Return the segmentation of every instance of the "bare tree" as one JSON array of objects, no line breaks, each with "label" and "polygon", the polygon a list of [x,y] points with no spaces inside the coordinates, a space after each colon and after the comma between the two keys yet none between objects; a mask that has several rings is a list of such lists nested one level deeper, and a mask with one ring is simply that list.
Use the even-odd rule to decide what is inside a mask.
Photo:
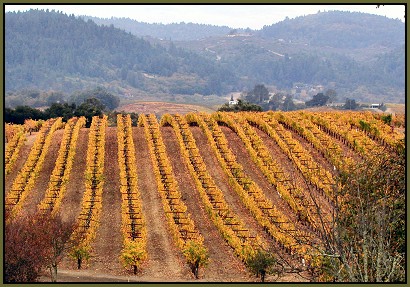
[{"label": "bare tree", "polygon": [[317,280],[349,282],[404,282],[405,278],[404,266],[405,262],[405,154],[403,150],[397,154],[387,153],[378,154],[350,168],[348,172],[341,172],[334,190],[335,194],[334,221],[332,230],[328,233],[323,227],[323,239],[325,249],[320,250],[321,269],[312,270]]}]

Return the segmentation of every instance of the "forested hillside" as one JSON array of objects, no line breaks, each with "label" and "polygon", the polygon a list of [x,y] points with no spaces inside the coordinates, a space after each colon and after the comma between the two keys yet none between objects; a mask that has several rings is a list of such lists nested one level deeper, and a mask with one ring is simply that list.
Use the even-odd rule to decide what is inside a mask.
[{"label": "forested hillside", "polygon": [[231,92],[248,91],[260,83],[279,89],[287,93],[293,93],[296,86],[312,87],[319,86],[336,90],[340,101],[350,98],[365,102],[381,102],[404,103],[405,67],[404,24],[398,20],[361,13],[337,12],[323,12],[312,15],[285,20],[256,31],[187,23],[165,25],[142,23],[128,19],[102,19],[94,21],[108,25],[98,25],[92,21],[59,12],[33,10],[23,13],[5,13],[5,77],[6,93],[32,88],[48,91],[52,90],[66,93],[103,86],[116,95],[123,97],[131,95],[136,98],[148,95],[158,101],[165,95],[225,95]]},{"label": "forested hillside", "polygon": [[[86,22],[72,15],[68,16],[63,13],[33,10],[23,13],[7,13],[5,18],[6,82],[6,91],[15,90],[30,87],[45,89],[51,88],[71,91],[99,83],[135,88],[156,93],[160,88],[169,93],[186,93],[196,92],[204,94],[221,93],[225,91],[224,85],[235,81],[232,73],[219,67],[218,64],[187,51],[173,47],[168,48],[157,45],[152,45],[148,42],[111,26],[99,26],[90,20]],[[161,87],[161,77],[172,78],[176,81],[182,82],[175,85],[171,83]]]},{"label": "forested hillside", "polygon": [[113,17],[109,19],[104,19],[96,17],[86,16],[81,17],[86,20],[90,19],[99,25],[113,25],[118,28],[122,29],[139,37],[148,36],[155,38],[176,41],[190,41],[213,36],[223,36],[229,34],[233,29],[226,26],[219,26],[202,24],[188,23],[174,23],[170,24],[154,23],[153,24],[141,22],[127,18],[117,18]]},{"label": "forested hillside", "polygon": [[287,19],[276,24],[265,27],[258,33],[265,37],[281,38],[287,40],[301,42],[318,47],[327,46],[338,48],[346,48],[350,49],[374,46],[387,47],[392,47],[404,44],[404,38],[405,28],[403,23],[399,20],[393,20],[386,17],[363,13],[353,12],[329,11],[306,16],[301,16],[294,19]]}]

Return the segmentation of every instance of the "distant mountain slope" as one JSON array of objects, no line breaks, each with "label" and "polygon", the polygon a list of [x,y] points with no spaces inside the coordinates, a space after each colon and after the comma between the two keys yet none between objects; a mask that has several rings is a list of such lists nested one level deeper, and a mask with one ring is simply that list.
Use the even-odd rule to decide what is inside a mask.
[{"label": "distant mountain slope", "polygon": [[[248,91],[260,83],[293,93],[296,85],[310,89],[315,86],[336,89],[341,102],[347,97],[370,102],[404,102],[405,66],[404,24],[399,21],[361,13],[337,12],[324,12],[281,22],[257,31],[238,31],[225,33],[227,27],[189,24],[162,25],[167,33],[176,35],[180,31],[186,31],[188,39],[201,34],[194,29],[210,28],[211,33],[224,33],[223,35],[205,36],[198,40],[181,41],[157,40],[150,34],[144,39],[111,25],[98,25],[92,20],[52,11],[31,10],[23,13],[5,13],[5,79],[6,93],[28,88],[69,92],[103,86],[120,96],[165,95],[172,97],[179,94],[192,95],[196,93],[204,95]],[[161,25],[149,25],[152,34],[155,26],[160,30]]]},{"label": "distant mountain slope", "polygon": [[[196,92],[205,94],[226,92],[224,84],[235,80],[231,72],[220,67],[214,62],[201,57],[194,53],[180,49],[173,46],[165,47],[158,45],[153,45],[142,39],[111,26],[99,26],[90,20],[85,21],[72,15],[68,16],[60,12],[52,12],[37,10],[32,10],[22,13],[5,13],[6,91],[19,89],[27,87],[35,87],[43,89],[58,88],[69,91],[81,88],[88,83],[107,83],[111,82],[151,92],[160,89],[169,93],[192,93]],[[180,81],[179,85],[170,84],[166,85],[161,79],[173,78]]]},{"label": "distant mountain slope", "polygon": [[208,37],[225,35],[235,29],[233,29],[226,26],[219,26],[202,24],[188,23],[177,23],[167,24],[155,23],[151,24],[138,21],[127,18],[116,18],[114,17],[106,19],[88,16],[80,16],[86,20],[90,19],[99,25],[113,25],[118,28],[122,29],[139,37],[148,36],[160,39],[163,39],[175,41],[190,41]]},{"label": "distant mountain slope", "polygon": [[278,23],[265,27],[259,32],[261,36],[279,38],[289,41],[303,42],[317,47],[324,46],[329,46],[337,48],[361,48],[375,46],[383,46],[392,47],[404,44],[405,26],[400,20],[394,20],[386,17],[363,13],[353,12],[329,11],[306,16],[298,17],[294,19],[287,19]]}]

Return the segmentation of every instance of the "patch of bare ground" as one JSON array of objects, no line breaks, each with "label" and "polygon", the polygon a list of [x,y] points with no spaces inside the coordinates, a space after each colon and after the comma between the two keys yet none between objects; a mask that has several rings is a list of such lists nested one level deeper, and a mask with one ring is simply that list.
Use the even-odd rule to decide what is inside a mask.
[{"label": "patch of bare ground", "polygon": [[[62,199],[61,206],[58,212],[63,221],[72,221],[77,219],[81,211],[82,200],[85,189],[85,177],[84,173],[86,168],[86,157],[88,145],[89,128],[82,128],[79,132],[76,149],[76,152],[73,161],[74,162],[67,185],[66,191]],[[66,269],[76,269],[76,262],[66,255],[63,259],[59,267],[63,270]]]},{"label": "patch of bare ground", "polygon": [[125,105],[116,109],[120,111],[131,112],[135,112],[139,114],[147,114],[152,113],[161,116],[165,114],[186,114],[192,112],[213,112],[211,109],[196,105],[184,104],[171,103],[163,102],[137,102],[131,104]]},{"label": "patch of bare ground", "polygon": [[119,257],[122,247],[121,220],[121,203],[120,184],[118,160],[118,156],[117,129],[113,127],[107,127],[106,131],[105,144],[104,173],[104,183],[102,197],[102,210],[96,237],[93,246],[94,253],[90,263],[90,269],[101,272],[118,275],[123,274],[124,270],[119,261]]},{"label": "patch of bare ground", "polygon": [[133,129],[133,138],[135,147],[137,167],[138,184],[141,195],[142,207],[147,226],[147,244],[148,258],[145,263],[141,266],[139,274],[136,276],[142,281],[154,281],[158,282],[181,281],[188,280],[194,278],[184,259],[182,254],[174,243],[167,226],[167,223],[163,209],[161,199],[157,189],[156,179],[153,170],[152,163],[144,133],[144,128],[137,127]]},{"label": "patch of bare ground", "polygon": [[34,132],[30,135],[27,135],[27,137],[26,141],[22,147],[20,149],[18,157],[15,162],[11,172],[7,175],[5,177],[5,193],[7,196],[7,194],[11,188],[14,181],[20,171],[24,165],[27,159],[31,149],[35,141],[38,134],[38,132]]},{"label": "patch of bare ground", "polygon": [[199,194],[191,177],[187,166],[183,159],[177,139],[173,129],[170,127],[164,127],[161,131],[169,158],[183,199],[196,226],[204,238],[204,244],[208,249],[210,260],[208,266],[204,268],[200,268],[200,278],[207,281],[250,281],[250,276],[241,260],[235,256],[234,252],[226,243],[210,219],[202,204]]},{"label": "patch of bare ground", "polygon": [[63,197],[59,213],[63,220],[66,221],[76,219],[80,213],[83,194],[85,190],[85,184],[84,182],[85,178],[84,174],[86,167],[86,157],[88,145],[89,128],[82,128],[79,132],[78,140],[77,141],[76,152],[73,160],[73,164],[66,190],[64,197]]},{"label": "patch of bare ground", "polygon": [[37,211],[37,206],[41,201],[44,197],[46,191],[48,187],[50,176],[55,166],[55,163],[58,156],[58,152],[60,148],[62,138],[64,133],[64,129],[59,129],[53,134],[51,142],[46,154],[43,164],[38,176],[35,181],[35,184],[32,190],[28,191],[27,197],[23,204],[23,207],[21,213],[22,216],[35,214]]}]

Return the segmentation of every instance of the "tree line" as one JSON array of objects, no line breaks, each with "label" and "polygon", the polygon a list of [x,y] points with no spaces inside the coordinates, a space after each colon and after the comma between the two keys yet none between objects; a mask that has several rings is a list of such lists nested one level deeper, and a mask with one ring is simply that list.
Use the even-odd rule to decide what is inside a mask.
[{"label": "tree line", "polygon": [[[4,121],[8,123],[23,124],[26,119],[41,120],[46,120],[51,118],[62,117],[64,121],[68,121],[70,118],[84,116],[87,120],[87,127],[91,122],[91,118],[94,116],[99,116],[118,107],[120,101],[118,97],[114,96],[102,87],[98,87],[91,90],[77,92],[72,95],[70,99],[71,102],[65,102],[65,97],[57,97],[58,93],[45,93],[53,99],[59,99],[55,102],[50,103],[49,107],[44,110],[37,109],[27,105],[17,105],[14,109],[6,106],[4,116]],[[37,91],[32,91],[28,93],[34,97],[44,97],[44,95]]]},{"label": "tree line", "polygon": [[[241,99],[238,99],[237,103],[233,103],[233,98],[231,98],[231,103],[226,103],[219,108],[218,111],[236,112],[245,111],[267,111],[269,110],[276,111],[280,110],[285,111],[291,111],[314,107],[321,107],[333,103],[337,95],[336,91],[332,89],[327,90],[325,93],[320,92],[315,95],[309,100],[304,103],[295,103],[292,95],[280,93],[272,94],[269,91],[263,84],[256,84],[253,89],[241,95]],[[346,98],[344,105],[338,108],[346,110],[358,110],[362,107],[357,103],[355,99]],[[380,109],[385,110],[386,108],[384,104],[381,104]]]}]

